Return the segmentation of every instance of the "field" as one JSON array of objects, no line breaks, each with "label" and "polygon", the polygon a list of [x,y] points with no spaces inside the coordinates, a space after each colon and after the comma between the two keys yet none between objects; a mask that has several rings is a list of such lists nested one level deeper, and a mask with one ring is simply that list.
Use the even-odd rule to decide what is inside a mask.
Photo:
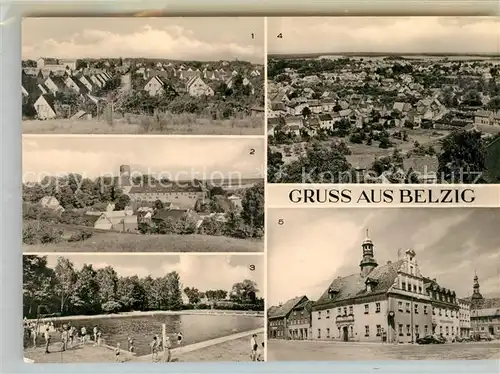
[{"label": "field", "polygon": [[23,245],[23,249],[24,253],[46,252],[100,252],[104,251],[109,252],[263,252],[263,240],[249,240],[218,236],[196,235],[177,235],[173,234],[163,235],[144,235],[113,232],[94,231],[93,236],[84,241],[74,242],[64,242],[32,245]]},{"label": "field", "polygon": [[23,133],[30,134],[50,133],[57,134],[165,134],[188,135],[263,135],[264,127],[264,116],[250,116],[221,120],[214,120],[206,118],[199,118],[192,114],[164,115],[159,119],[151,116],[127,115],[123,117],[114,119],[113,126],[103,119],[94,118],[89,120],[56,119],[44,120],[23,120]]},{"label": "field", "polygon": [[[440,144],[440,140],[450,132],[443,130],[409,129],[404,129],[410,139],[404,142],[400,140],[391,137],[391,142],[399,148],[404,154],[414,148],[414,141],[424,146],[433,146],[436,152],[439,152]],[[385,149],[379,147],[379,141],[373,141],[372,145],[361,144],[357,144],[349,142],[349,138],[331,138],[341,140],[345,142],[352,154],[347,158],[358,158],[355,156],[372,157],[382,157],[391,155],[395,146]],[[299,155],[304,155],[307,142],[302,142],[289,145],[285,145],[271,146],[272,150],[282,152],[284,163],[290,163],[298,159]],[[284,150],[285,147],[292,149],[289,157]],[[399,129],[393,129],[388,131],[390,134]],[[331,140],[323,142],[329,144]]]}]

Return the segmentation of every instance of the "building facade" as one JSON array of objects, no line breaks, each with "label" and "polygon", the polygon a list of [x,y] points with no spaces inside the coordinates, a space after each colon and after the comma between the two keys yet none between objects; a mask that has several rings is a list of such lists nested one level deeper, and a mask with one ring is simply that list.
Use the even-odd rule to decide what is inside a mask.
[{"label": "building facade", "polygon": [[455,337],[460,336],[460,331],[459,327],[460,323],[460,319],[459,315],[460,309],[456,296],[455,291],[446,288],[439,285],[436,281],[436,279],[428,279],[427,277],[425,285],[426,289],[432,300],[432,334],[441,336],[449,340],[453,340]]},{"label": "building facade", "polygon": [[469,338],[471,330],[470,308],[471,304],[469,300],[465,299],[458,299],[459,308],[459,329],[460,337],[465,338]]},{"label": "building facade", "polygon": [[475,274],[473,282],[473,293],[470,299],[471,304],[470,308],[471,330],[471,334],[480,339],[500,339],[500,298],[484,298],[480,292],[480,288],[478,276]]},{"label": "building facade", "polygon": [[[302,335],[303,339],[306,333],[309,337],[310,319],[305,313],[310,307],[307,306],[309,299],[305,296],[300,296],[289,300],[285,303],[268,309],[267,315],[268,327],[267,329],[268,339],[280,339],[289,340],[296,336]],[[291,315],[294,310],[295,314]],[[303,331],[307,328],[306,332]]]},{"label": "building facade", "polygon": [[288,320],[288,335],[289,339],[294,340],[309,340],[311,335],[311,319],[312,301],[305,298],[293,307]]},{"label": "building facade", "polygon": [[415,342],[417,338],[432,334],[432,300],[425,287],[426,278],[421,275],[414,250],[398,251],[399,260],[395,262],[387,262],[384,266],[379,266],[374,255],[374,245],[368,234],[362,245],[362,259],[360,263],[360,272],[346,277],[337,277],[313,306],[311,323],[312,339],[319,340],[358,341],[398,343],[406,343]]}]

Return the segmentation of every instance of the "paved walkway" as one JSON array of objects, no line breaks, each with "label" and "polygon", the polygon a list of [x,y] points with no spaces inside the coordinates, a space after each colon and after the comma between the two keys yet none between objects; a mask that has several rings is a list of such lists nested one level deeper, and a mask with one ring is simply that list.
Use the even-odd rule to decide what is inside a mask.
[{"label": "paved walkway", "polygon": [[[212,346],[245,337],[250,336],[254,334],[260,334],[264,332],[264,328],[261,328],[253,330],[247,331],[209,340],[171,349],[172,356],[174,355],[178,356],[186,353],[191,352]],[[149,355],[139,356],[134,358],[133,361],[137,361],[141,362],[145,361],[150,362],[152,361],[152,354],[147,354]]]}]

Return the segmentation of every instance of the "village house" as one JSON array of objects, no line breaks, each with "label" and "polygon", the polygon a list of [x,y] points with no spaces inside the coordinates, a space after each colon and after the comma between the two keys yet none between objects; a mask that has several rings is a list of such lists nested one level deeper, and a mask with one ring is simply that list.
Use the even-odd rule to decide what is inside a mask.
[{"label": "village house", "polygon": [[94,228],[97,229],[114,231],[123,232],[134,232],[138,229],[138,225],[137,216],[133,214],[132,210],[124,210],[120,211],[92,212],[93,211],[86,212],[85,218],[86,218],[88,222],[92,223]]},{"label": "village house", "polygon": [[500,126],[500,111],[496,113],[492,111],[477,111],[474,116],[474,123],[477,124],[491,126]]},{"label": "village house", "polygon": [[473,280],[473,292],[472,296],[465,299],[470,302],[470,312],[471,334],[472,334],[482,339],[500,339],[500,298],[486,298],[481,294],[479,280],[479,279],[476,273]]},{"label": "village house", "polygon": [[[267,330],[269,339],[279,339],[290,340],[295,334],[295,322],[292,327],[290,320],[290,316],[295,307],[302,305],[299,310],[303,311],[305,304],[308,300],[307,296],[303,295],[289,300],[283,304],[269,308],[267,316],[268,322],[268,326]],[[298,315],[302,318],[293,318],[293,321],[300,321],[301,331],[303,337],[308,336],[310,318],[307,314],[308,312],[310,316],[310,309],[304,314]],[[305,328],[306,332],[303,332]]]},{"label": "village house", "polygon": [[45,196],[40,200],[39,204],[44,208],[50,209],[61,213],[65,211],[64,207],[61,206],[59,201],[53,196]]},{"label": "village house", "polygon": [[57,115],[54,100],[54,96],[50,94],[41,94],[34,104],[34,107],[36,111],[38,119],[43,120],[55,118]]},{"label": "village house", "polygon": [[287,114],[287,110],[285,104],[282,102],[272,102],[268,104],[267,113],[268,118],[272,118],[285,116]]},{"label": "village house", "polygon": [[287,130],[293,133],[298,136],[299,134],[300,136],[300,131],[304,126],[303,118],[300,116],[286,116],[288,117],[284,117],[285,123]]},{"label": "village house", "polygon": [[165,79],[164,77],[157,75],[158,76],[154,76],[145,84],[144,89],[150,96],[158,96],[162,95],[165,91],[165,87],[168,83]]},{"label": "village house", "polygon": [[196,97],[207,96],[212,96],[215,94],[213,89],[207,84],[197,75],[191,78],[186,84],[186,90],[190,96]]}]

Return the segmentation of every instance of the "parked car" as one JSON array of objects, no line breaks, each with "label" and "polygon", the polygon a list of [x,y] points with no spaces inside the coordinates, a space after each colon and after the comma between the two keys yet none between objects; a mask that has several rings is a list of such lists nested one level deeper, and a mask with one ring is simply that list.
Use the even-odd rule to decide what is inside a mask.
[{"label": "parked car", "polygon": [[446,341],[445,337],[428,335],[426,336],[425,336],[416,340],[417,344],[444,344]]}]

